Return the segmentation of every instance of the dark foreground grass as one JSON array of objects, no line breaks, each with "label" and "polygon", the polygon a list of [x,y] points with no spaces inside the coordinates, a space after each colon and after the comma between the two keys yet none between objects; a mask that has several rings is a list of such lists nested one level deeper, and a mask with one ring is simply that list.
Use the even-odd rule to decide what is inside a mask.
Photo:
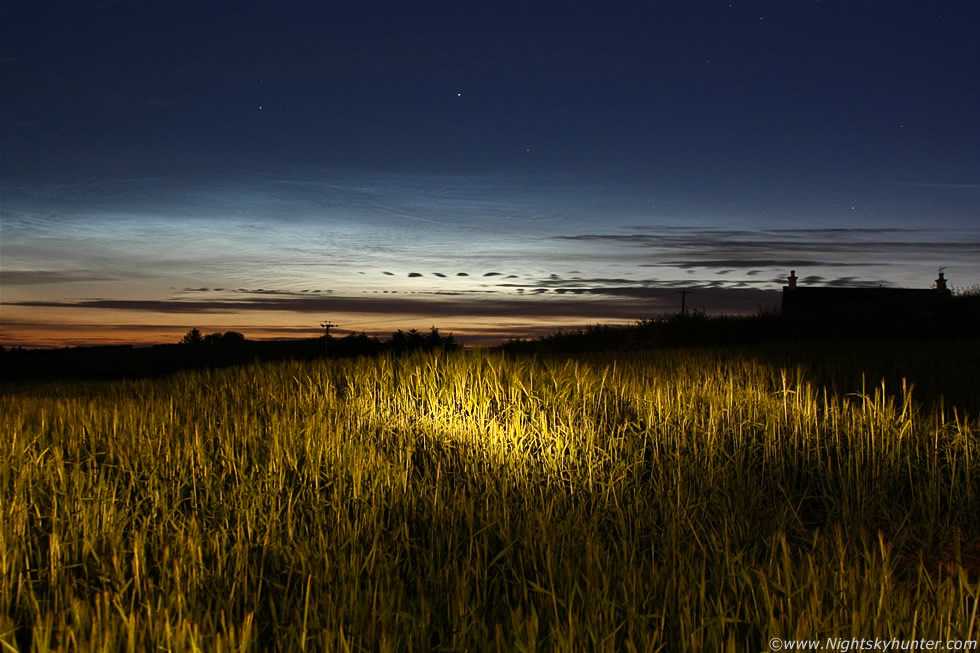
[{"label": "dark foreground grass", "polygon": [[761,357],[709,351],[675,351],[569,361],[469,352],[327,362],[262,364],[135,382],[47,385],[0,395],[0,640],[8,649],[128,650],[765,650],[769,637],[859,637],[977,639],[980,628],[980,456],[977,421],[946,405],[919,403],[911,387],[823,387],[809,384],[805,369],[766,364]]}]

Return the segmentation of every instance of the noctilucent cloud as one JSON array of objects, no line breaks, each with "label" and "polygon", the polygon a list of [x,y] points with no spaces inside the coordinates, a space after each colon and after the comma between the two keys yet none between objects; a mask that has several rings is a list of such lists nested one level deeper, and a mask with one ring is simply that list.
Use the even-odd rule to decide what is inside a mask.
[{"label": "noctilucent cloud", "polygon": [[176,341],[187,329],[238,330],[253,338],[315,335],[323,319],[341,324],[334,333],[437,327],[472,344],[590,324],[635,321],[678,310],[685,289],[688,307],[715,313],[753,312],[775,306],[790,268],[804,284],[930,287],[942,266],[955,289],[980,283],[980,95],[977,3],[802,2],[640,3],[553,2],[97,3],[5,2],[0,9],[0,285],[0,344],[33,346]]}]

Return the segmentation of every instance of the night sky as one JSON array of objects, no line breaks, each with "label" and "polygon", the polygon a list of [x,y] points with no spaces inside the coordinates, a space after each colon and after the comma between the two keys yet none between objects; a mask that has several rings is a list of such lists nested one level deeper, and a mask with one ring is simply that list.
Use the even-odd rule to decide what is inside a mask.
[{"label": "night sky", "polygon": [[974,2],[450,2],[67,2],[54,4],[8,0],[0,5],[0,225],[0,344],[25,346],[175,341],[190,328],[242,331],[249,338],[315,336],[323,319],[341,324],[334,333],[437,327],[469,344],[597,323],[629,322],[679,310],[682,288],[689,307],[713,313],[753,312],[775,305],[791,268],[804,284],[930,288],[942,265],[954,289],[980,284],[980,3]]}]

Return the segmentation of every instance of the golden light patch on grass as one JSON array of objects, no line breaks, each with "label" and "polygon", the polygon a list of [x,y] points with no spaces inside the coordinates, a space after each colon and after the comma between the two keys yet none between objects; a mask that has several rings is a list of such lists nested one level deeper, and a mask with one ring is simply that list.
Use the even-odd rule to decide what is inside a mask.
[{"label": "golden light patch on grass", "polygon": [[969,547],[976,541],[980,488],[977,422],[960,414],[918,405],[909,386],[893,396],[879,386],[838,394],[810,385],[804,369],[781,369],[732,353],[691,350],[563,359],[506,356],[486,351],[244,366],[144,381],[39,385],[0,394],[0,601],[0,642],[33,649],[408,650],[763,650],[769,637],[977,638],[980,583]]}]

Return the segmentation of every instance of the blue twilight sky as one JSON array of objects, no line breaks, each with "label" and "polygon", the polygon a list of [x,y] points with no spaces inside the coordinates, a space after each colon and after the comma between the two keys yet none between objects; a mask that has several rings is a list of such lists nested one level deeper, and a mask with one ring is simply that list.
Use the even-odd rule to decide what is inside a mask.
[{"label": "blue twilight sky", "polygon": [[779,286],[792,268],[806,284],[930,287],[941,265],[955,288],[980,283],[980,44],[980,3],[970,2],[302,2],[12,2],[0,6],[0,343],[37,345],[174,340],[190,327],[243,331],[250,337],[310,335],[324,318],[369,333],[435,325],[472,343],[592,323],[642,319],[679,309],[681,289],[690,290],[688,306],[714,312],[754,311],[777,304]]}]

